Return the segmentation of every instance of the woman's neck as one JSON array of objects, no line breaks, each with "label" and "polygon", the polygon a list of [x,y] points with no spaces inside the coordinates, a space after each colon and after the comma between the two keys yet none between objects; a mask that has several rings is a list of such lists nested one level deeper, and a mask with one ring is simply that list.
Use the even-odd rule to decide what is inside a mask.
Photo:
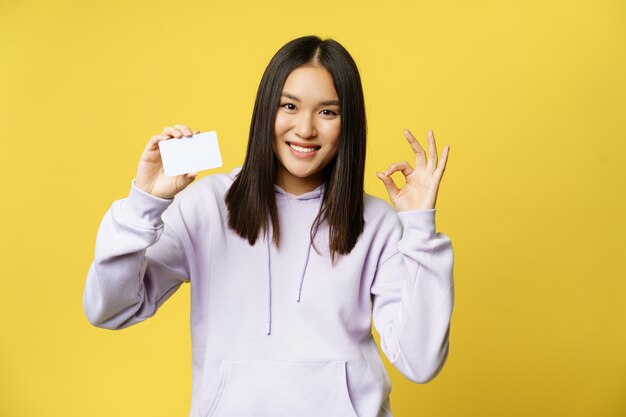
[{"label": "woman's neck", "polygon": [[314,190],[323,183],[323,175],[314,175],[304,178],[300,178],[289,175],[280,175],[280,171],[276,179],[276,184],[288,193],[297,196],[301,195]]}]

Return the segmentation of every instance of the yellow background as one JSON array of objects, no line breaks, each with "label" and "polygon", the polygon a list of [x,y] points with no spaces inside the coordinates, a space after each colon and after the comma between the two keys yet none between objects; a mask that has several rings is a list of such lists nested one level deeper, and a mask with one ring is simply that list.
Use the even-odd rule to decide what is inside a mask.
[{"label": "yellow background", "polygon": [[374,172],[413,156],[401,132],[407,126],[425,146],[425,132],[432,127],[440,149],[451,143],[450,157],[437,202],[437,230],[448,234],[454,243],[456,297],[447,365],[435,380],[423,386],[406,381],[384,358],[393,382],[392,407],[396,416],[626,416],[626,220],[626,3],[622,1],[392,1],[244,2],[104,1],[100,2],[0,0],[1,271],[0,416],[187,416],[191,392],[191,363],[188,319],[189,285],[183,286],[151,320],[116,333],[89,326],[82,310],[82,294],[100,220],[113,201],[127,196],[140,154],[149,138],[168,125],[183,123],[202,131],[217,130],[225,167],[212,172],[226,172],[242,163],[254,97],[263,70],[276,50],[290,39],[309,34],[335,38],[352,53],[362,73],[369,121],[367,192],[389,198]]}]

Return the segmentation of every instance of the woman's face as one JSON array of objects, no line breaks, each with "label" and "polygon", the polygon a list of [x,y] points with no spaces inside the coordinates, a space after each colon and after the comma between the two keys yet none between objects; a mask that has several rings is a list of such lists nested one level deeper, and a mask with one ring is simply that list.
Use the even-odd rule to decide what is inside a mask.
[{"label": "woman's face", "polygon": [[323,169],[337,154],[341,126],[339,108],[338,96],[333,84],[332,76],[323,66],[305,65],[292,70],[285,82],[275,120],[275,136],[273,144],[274,150],[279,162],[279,169],[277,177],[277,184],[289,193],[299,195],[314,189],[324,181]]}]

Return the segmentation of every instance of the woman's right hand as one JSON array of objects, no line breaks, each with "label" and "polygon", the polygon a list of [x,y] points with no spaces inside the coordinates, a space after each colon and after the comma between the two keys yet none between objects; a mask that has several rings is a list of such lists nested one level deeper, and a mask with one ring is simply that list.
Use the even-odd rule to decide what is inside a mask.
[{"label": "woman's right hand", "polygon": [[171,177],[165,177],[159,146],[158,143],[163,140],[168,140],[174,138],[190,137],[194,134],[200,133],[200,131],[193,132],[190,128],[182,124],[178,124],[173,127],[165,127],[161,134],[152,137],[144,150],[140,160],[135,179],[135,186],[144,191],[158,197],[166,199],[170,199],[189,185],[196,177],[197,173],[193,173],[183,174]]}]

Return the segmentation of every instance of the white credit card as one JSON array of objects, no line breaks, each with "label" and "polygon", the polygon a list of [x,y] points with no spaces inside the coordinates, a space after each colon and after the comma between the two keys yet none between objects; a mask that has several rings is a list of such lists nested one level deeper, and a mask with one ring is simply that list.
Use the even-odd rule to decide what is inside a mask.
[{"label": "white credit card", "polygon": [[158,142],[165,174],[168,177],[214,168],[221,167],[222,162],[215,130],[203,133],[197,134],[191,137],[175,138],[164,140]]}]

